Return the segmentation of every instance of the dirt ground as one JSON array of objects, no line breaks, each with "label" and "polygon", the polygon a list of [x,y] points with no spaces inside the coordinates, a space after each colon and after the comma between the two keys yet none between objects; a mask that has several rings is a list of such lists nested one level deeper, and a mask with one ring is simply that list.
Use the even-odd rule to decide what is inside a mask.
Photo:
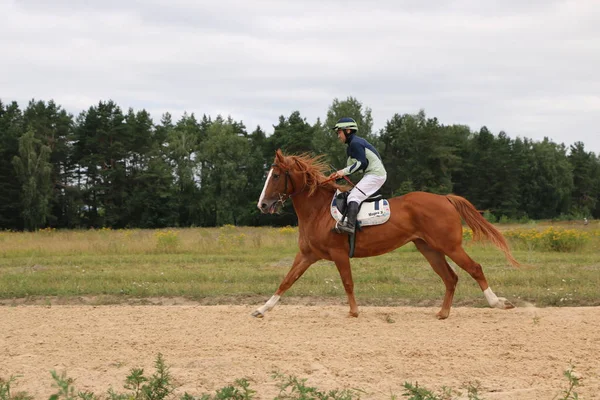
[{"label": "dirt ground", "polygon": [[323,390],[353,388],[363,390],[362,399],[381,399],[402,398],[402,384],[407,381],[434,390],[449,387],[461,392],[466,400],[466,386],[480,382],[479,397],[485,399],[552,399],[568,387],[568,381],[562,374],[572,363],[583,380],[577,391],[581,399],[600,399],[600,307],[548,308],[523,307],[511,310],[456,307],[446,321],[435,320],[436,309],[407,307],[362,307],[359,318],[347,318],[348,307],[340,305],[287,305],[279,303],[263,320],[250,317],[256,305],[143,305],[139,306],[35,305],[0,306],[0,379],[20,375],[12,391],[26,391],[37,399],[47,398],[57,390],[52,387],[51,370],[64,371],[75,380],[76,388],[104,395],[109,386],[122,393],[124,380],[131,368],[140,367],[152,373],[157,354],[162,353],[179,387],[176,394],[188,393],[198,396],[232,384],[235,379],[246,377],[257,392],[256,399],[273,399],[278,393],[277,382],[271,377],[273,370],[307,379],[306,384]]}]

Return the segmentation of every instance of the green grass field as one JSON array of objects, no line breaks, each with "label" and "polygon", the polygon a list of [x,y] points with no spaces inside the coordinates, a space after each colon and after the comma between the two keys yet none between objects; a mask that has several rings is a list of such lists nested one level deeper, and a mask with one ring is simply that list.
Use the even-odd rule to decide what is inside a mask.
[{"label": "green grass field", "polygon": [[[297,250],[297,228],[257,228],[225,226],[221,228],[200,228],[157,230],[116,230],[66,231],[44,230],[33,233],[0,232],[0,297],[2,303],[51,301],[74,302],[82,298],[92,299],[97,304],[128,302],[133,299],[164,298],[185,298],[209,304],[228,303],[262,303],[273,293],[288,270]],[[500,296],[506,297],[518,306],[526,302],[541,306],[573,306],[600,305],[600,224],[596,221],[586,226],[580,224],[567,227],[569,231],[553,233],[550,241],[578,239],[577,247],[567,251],[556,251],[540,244],[540,235],[531,234],[548,228],[549,224],[496,225],[509,236],[514,255],[523,265],[520,269],[509,266],[501,252],[491,245],[476,243],[466,240],[465,247],[468,253],[482,265],[491,287]],[[440,305],[444,290],[442,282],[411,243],[393,252],[382,256],[352,261],[356,295],[360,305]],[[299,298],[345,302],[346,297],[334,263],[322,261],[312,266],[283,297],[290,303]],[[454,305],[488,306],[475,281],[459,268],[459,283],[455,297]]]}]

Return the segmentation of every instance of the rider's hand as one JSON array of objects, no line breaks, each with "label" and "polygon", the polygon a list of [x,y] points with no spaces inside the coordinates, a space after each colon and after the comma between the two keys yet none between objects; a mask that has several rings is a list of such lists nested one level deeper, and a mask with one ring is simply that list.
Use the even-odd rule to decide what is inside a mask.
[{"label": "rider's hand", "polygon": [[341,170],[333,173],[328,177],[331,179],[339,179],[343,177],[344,176]]}]

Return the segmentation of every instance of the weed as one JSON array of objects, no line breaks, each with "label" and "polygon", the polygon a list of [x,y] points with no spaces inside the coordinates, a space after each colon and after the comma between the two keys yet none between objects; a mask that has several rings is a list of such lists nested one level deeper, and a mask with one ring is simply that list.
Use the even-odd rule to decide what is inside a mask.
[{"label": "weed", "polygon": [[181,400],[249,400],[253,399],[256,392],[249,388],[250,384],[245,378],[235,380],[234,384],[217,390],[214,396],[212,396],[205,394],[198,398],[196,398],[186,393],[181,398]]},{"label": "weed", "polygon": [[58,392],[50,396],[49,400],[73,400],[77,399],[86,400],[94,400],[98,398],[91,392],[86,391],[84,392],[79,392],[75,395],[75,389],[73,385],[74,379],[68,377],[64,371],[59,375],[55,370],[51,371],[51,375],[54,381],[53,386],[54,387],[58,388]]},{"label": "weed", "polygon": [[543,231],[539,231],[535,228],[531,229],[516,229],[503,232],[506,237],[518,243],[526,244],[531,249],[536,248],[559,252],[575,252],[580,250],[591,241],[591,235],[587,232],[574,229],[563,229],[550,226]]},{"label": "weed", "polygon": [[108,390],[108,396],[109,400],[162,400],[168,397],[174,392],[175,386],[172,382],[172,377],[161,353],[159,353],[155,362],[155,371],[150,378],[145,376],[143,368],[132,368],[129,375],[126,378],[124,388],[131,392],[123,394],[116,393],[112,388]]},{"label": "weed", "polygon": [[408,400],[443,400],[431,391],[425,388],[419,386],[418,382],[413,383],[405,382],[402,386],[406,389],[403,395],[404,397],[408,397]]},{"label": "weed", "polygon": [[579,398],[578,394],[573,390],[579,385],[582,378],[577,376],[574,371],[574,367],[572,364],[569,369],[565,370],[563,374],[567,379],[569,383],[568,388],[563,391],[563,396],[556,400],[578,400]]},{"label": "weed", "polygon": [[479,381],[474,381],[476,382],[470,382],[467,386],[467,395],[469,400],[482,400],[479,396],[478,392],[481,385]]},{"label": "weed", "polygon": [[289,399],[300,400],[347,400],[360,399],[360,395],[358,390],[350,389],[336,390],[332,390],[328,392],[321,391],[314,387],[306,386],[306,379],[299,379],[294,376],[286,376],[277,372],[274,372],[272,378],[279,381],[278,387],[280,390],[279,395],[273,399],[276,400],[285,400]]},{"label": "weed", "polygon": [[[145,376],[142,368],[134,368],[126,378],[124,386],[130,392],[124,393],[117,393],[109,389],[105,398],[109,400],[164,400],[172,397],[175,387],[172,382],[172,378],[160,352],[155,362],[155,373],[150,377]],[[278,383],[279,393],[273,400],[360,400],[360,394],[366,392],[356,389],[350,389],[323,391],[307,385],[305,379],[300,379],[291,375],[287,376],[275,371],[272,376]],[[214,395],[204,394],[198,397],[185,393],[179,400],[251,400],[255,398],[256,391],[252,390],[248,381],[243,378],[235,380],[233,385],[226,386],[216,391]],[[68,377],[64,371],[60,376],[54,371],[50,371],[54,381],[53,386],[59,390],[50,396],[49,400],[100,400],[91,392],[76,392],[73,385],[74,379]],[[455,399],[454,395],[464,398],[461,393],[446,387],[442,388],[441,393],[437,394],[426,388],[419,386],[418,382],[413,383],[405,382],[403,386],[405,390],[401,396],[410,400],[450,400]],[[563,372],[569,383],[568,387],[561,394],[556,396],[553,400],[578,400],[580,396],[574,391],[580,384],[582,378],[578,377],[572,365]],[[7,380],[0,379],[0,400],[34,400],[27,392],[11,393],[11,384],[16,381],[16,377],[12,376]],[[483,400],[478,393],[481,386],[480,381],[470,382],[466,387],[468,400]],[[389,397],[393,400],[399,400],[392,392]]]},{"label": "weed", "polygon": [[180,245],[181,241],[176,231],[171,230],[165,231],[159,231],[155,233],[155,237],[157,241],[157,251],[165,253],[172,253],[177,251]]},{"label": "weed", "polygon": [[[414,385],[406,381],[403,385],[405,389],[403,396],[410,398],[407,400],[449,400],[453,399],[453,393],[460,395],[460,393],[455,391],[450,388],[443,386],[441,392],[438,396],[433,392],[425,388],[419,386],[417,381]],[[476,398],[469,397],[470,400],[476,400]]]},{"label": "weed", "polygon": [[28,395],[26,392],[18,392],[14,394],[11,394],[11,384],[16,381],[17,376],[12,376],[7,380],[3,380],[5,379],[0,378],[0,400],[33,400],[33,397]]}]

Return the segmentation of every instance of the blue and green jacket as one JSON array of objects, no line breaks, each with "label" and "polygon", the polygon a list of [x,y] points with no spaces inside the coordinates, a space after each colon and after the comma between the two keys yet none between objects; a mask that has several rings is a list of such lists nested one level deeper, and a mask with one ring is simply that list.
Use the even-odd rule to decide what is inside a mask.
[{"label": "blue and green jacket", "polygon": [[381,157],[375,148],[367,141],[363,138],[356,135],[357,134],[351,134],[346,141],[347,147],[347,166],[342,171],[344,175],[349,175],[357,171],[363,171],[365,175],[370,174],[380,176],[386,176],[386,171],[381,159]]}]

